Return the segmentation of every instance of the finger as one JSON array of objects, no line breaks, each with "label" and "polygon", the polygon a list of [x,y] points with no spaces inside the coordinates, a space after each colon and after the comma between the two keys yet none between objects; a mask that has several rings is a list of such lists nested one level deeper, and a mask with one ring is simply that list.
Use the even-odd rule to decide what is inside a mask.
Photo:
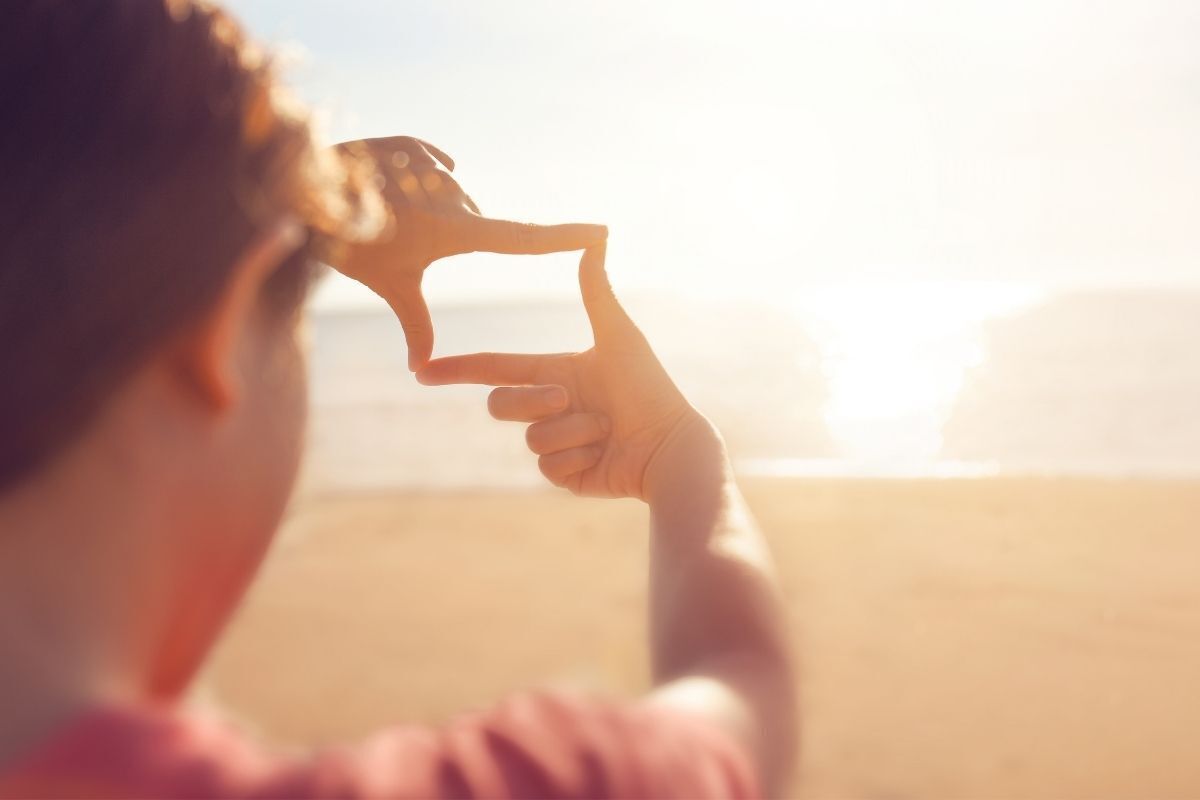
[{"label": "finger", "polygon": [[405,335],[408,349],[408,365],[410,370],[415,372],[429,362],[433,350],[434,338],[433,324],[428,307],[421,293],[420,283],[404,286],[398,293],[385,297],[399,320]]},{"label": "finger", "polygon": [[410,166],[428,168],[436,167],[435,158],[422,141],[410,136],[395,136],[368,139],[363,141],[370,151],[376,154],[378,158],[389,160],[394,167],[401,168]]},{"label": "finger", "polygon": [[437,168],[437,162],[427,153],[415,145],[406,145],[402,147],[394,146],[378,151],[376,162],[379,167],[395,175],[407,170],[431,170]]},{"label": "finger", "polygon": [[408,204],[418,208],[429,208],[433,205],[420,175],[410,167],[393,169],[392,178]]},{"label": "finger", "polygon": [[562,386],[549,386],[515,387],[501,387],[493,390],[488,397],[488,408],[491,415],[496,419],[504,421],[534,422],[563,411],[568,407],[569,401],[566,391]]},{"label": "finger", "polygon": [[441,207],[465,207],[476,214],[480,213],[479,208],[463,189],[453,176],[439,170],[431,170],[420,174],[421,184],[428,194],[435,199]]},{"label": "finger", "polygon": [[455,168],[455,163],[453,159],[442,150],[429,142],[421,139],[414,140],[430,153],[448,170],[452,172]]},{"label": "finger", "polygon": [[545,226],[479,217],[464,217],[459,223],[458,237],[470,251],[509,254],[542,254],[583,249],[604,241],[607,236],[607,228],[601,225],[581,224],[570,224]]},{"label": "finger", "polygon": [[340,143],[337,147],[342,150],[374,157],[378,161],[385,161],[399,169],[412,165],[418,167],[435,167],[439,162],[450,170],[454,170],[454,162],[445,152],[423,140],[408,136],[389,136]]},{"label": "finger", "polygon": [[570,477],[595,465],[601,458],[603,451],[602,447],[595,445],[591,445],[584,447],[579,447],[550,454],[539,456],[539,469],[548,480],[557,486],[562,486]]},{"label": "finger", "polygon": [[532,452],[541,455],[547,455],[597,443],[607,437],[611,427],[606,416],[599,414],[582,412],[558,416],[537,422],[528,427],[526,433],[526,444]]},{"label": "finger", "polygon": [[461,194],[461,190],[451,176],[437,169],[417,171],[417,176],[427,196],[440,202],[454,194],[456,190]]},{"label": "finger", "polygon": [[579,279],[584,305],[597,340],[619,334],[637,332],[636,327],[616,298],[610,283],[605,267],[606,246],[602,243],[586,250],[581,258],[579,272]]},{"label": "finger", "polygon": [[563,356],[487,353],[446,357],[428,362],[417,374],[418,381],[424,385],[477,384],[497,386],[524,386],[539,383],[538,376],[542,369]]}]

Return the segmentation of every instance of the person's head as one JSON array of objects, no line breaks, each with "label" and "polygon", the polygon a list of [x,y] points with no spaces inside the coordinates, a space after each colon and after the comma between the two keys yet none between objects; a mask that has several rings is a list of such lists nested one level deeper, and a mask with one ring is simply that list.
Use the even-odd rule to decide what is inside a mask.
[{"label": "person's head", "polygon": [[[315,146],[305,121],[281,95],[270,62],[224,12],[198,0],[21,0],[5,7],[0,40],[0,368],[0,503],[54,484],[80,492],[79,475],[114,494],[114,487],[135,487],[150,516],[167,503],[176,523],[148,548],[193,570],[194,584],[172,572],[200,627],[217,625],[253,572],[278,521],[296,473],[304,416],[303,360],[295,339],[300,308],[323,250],[380,224],[381,204],[370,186],[371,169]],[[57,498],[63,504],[91,502],[78,496]]]}]

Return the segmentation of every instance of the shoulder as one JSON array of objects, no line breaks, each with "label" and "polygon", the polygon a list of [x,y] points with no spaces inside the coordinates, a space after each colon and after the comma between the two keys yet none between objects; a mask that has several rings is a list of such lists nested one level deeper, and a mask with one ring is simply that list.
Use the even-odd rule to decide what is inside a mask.
[{"label": "shoulder", "polygon": [[750,797],[756,793],[752,772],[742,752],[720,732],[687,715],[575,693],[541,691],[513,695],[485,711],[465,715],[440,728],[401,726],[381,730],[361,742],[302,753],[285,753],[265,747],[252,738],[215,718],[145,710],[101,711],[83,717],[19,764],[0,775],[0,797],[86,796],[91,797],[358,797],[596,798],[611,797]]},{"label": "shoulder", "polygon": [[216,716],[204,714],[183,714],[173,710],[151,707],[106,707],[92,710],[78,717],[24,757],[0,771],[0,797],[205,797],[241,796],[283,775],[289,760],[269,752]]}]

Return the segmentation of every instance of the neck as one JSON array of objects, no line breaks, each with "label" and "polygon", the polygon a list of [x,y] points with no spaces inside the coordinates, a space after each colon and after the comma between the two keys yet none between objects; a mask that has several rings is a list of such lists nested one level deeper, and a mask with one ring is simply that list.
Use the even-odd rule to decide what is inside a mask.
[{"label": "neck", "polygon": [[122,454],[109,451],[101,458],[69,454],[24,483],[0,493],[0,707],[6,710],[0,722],[0,762],[80,709],[100,703],[130,700],[145,696],[168,625],[165,585],[171,574],[148,543],[164,538],[153,534],[163,516],[139,491],[137,464],[121,463]]}]

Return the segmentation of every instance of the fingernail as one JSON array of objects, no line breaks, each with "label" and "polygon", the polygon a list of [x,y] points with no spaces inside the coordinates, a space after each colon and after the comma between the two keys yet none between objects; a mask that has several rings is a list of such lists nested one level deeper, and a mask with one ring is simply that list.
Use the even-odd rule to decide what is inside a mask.
[{"label": "fingernail", "polygon": [[564,390],[558,387],[552,387],[545,390],[543,396],[547,404],[553,409],[560,410],[566,407],[568,403],[568,399]]}]

